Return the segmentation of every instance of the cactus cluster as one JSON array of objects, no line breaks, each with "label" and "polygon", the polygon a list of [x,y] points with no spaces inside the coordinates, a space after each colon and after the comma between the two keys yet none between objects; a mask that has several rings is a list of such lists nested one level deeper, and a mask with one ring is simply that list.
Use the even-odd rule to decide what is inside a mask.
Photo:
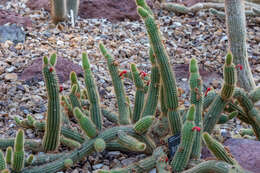
[{"label": "cactus cluster", "polygon": [[[260,116],[253,104],[260,99],[259,88],[248,94],[236,86],[237,77],[236,70],[231,53],[227,54],[224,67],[224,82],[220,92],[208,89],[204,95],[202,91],[202,80],[199,73],[199,68],[196,59],[191,59],[189,71],[190,99],[191,105],[188,111],[179,108],[178,91],[173,70],[169,62],[169,58],[163,43],[161,34],[151,10],[143,0],[137,0],[138,12],[146,26],[150,42],[149,54],[152,66],[150,75],[138,70],[136,65],[132,63],[129,73],[125,70],[121,71],[117,62],[101,42],[99,45],[99,49],[106,60],[117,100],[118,114],[101,105],[96,83],[91,70],[91,65],[86,53],[82,53],[82,63],[84,74],[84,88],[80,84],[74,71],[70,73],[71,91],[68,95],[62,95],[62,89],[59,85],[55,72],[56,54],[52,55],[50,59],[43,57],[43,72],[48,95],[48,110],[46,120],[39,121],[30,116],[22,120],[15,118],[16,124],[24,128],[31,128],[45,133],[42,142],[25,139],[22,129],[18,131],[16,138],[0,139],[0,149],[6,150],[5,155],[0,150],[0,171],[5,172],[10,171],[28,173],[48,172],[49,173],[72,167],[76,163],[93,152],[101,152],[105,150],[113,150],[142,152],[152,156],[123,168],[112,170],[98,170],[97,173],[134,172],[146,172],[154,167],[159,172],[208,172],[213,171],[217,172],[244,171],[226,149],[210,135],[217,123],[224,123],[235,117],[252,126],[250,134],[255,136],[260,140]],[[200,162],[200,159],[202,140],[219,161],[205,161],[186,171],[188,164],[194,161]],[[180,143],[175,154],[170,161],[167,156],[167,148],[163,141],[168,140],[169,135],[180,135]],[[131,79],[136,88],[135,101],[132,105],[125,92],[123,81],[123,76]],[[73,151],[53,154],[49,152],[57,151],[60,143],[72,149]],[[110,128],[103,129],[103,117],[117,125]],[[44,154],[31,155],[25,160],[25,150],[31,150],[35,152],[44,151]],[[76,121],[81,132],[71,127],[71,120]],[[154,138],[158,138],[160,142],[151,139],[151,134]],[[156,111],[160,111],[160,115],[157,119]],[[233,102],[234,98],[239,103]]]}]

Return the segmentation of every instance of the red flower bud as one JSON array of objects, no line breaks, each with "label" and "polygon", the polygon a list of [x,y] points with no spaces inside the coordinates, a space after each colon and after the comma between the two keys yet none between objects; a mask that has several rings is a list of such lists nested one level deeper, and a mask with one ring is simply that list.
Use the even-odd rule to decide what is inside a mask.
[{"label": "red flower bud", "polygon": [[205,91],[205,95],[206,97],[208,93],[211,89],[212,88],[207,88],[206,93]]},{"label": "red flower bud", "polygon": [[244,67],[240,64],[236,65],[236,68],[239,68],[241,71],[243,68]]},{"label": "red flower bud", "polygon": [[49,69],[49,72],[52,72],[53,70],[53,68],[51,66]]},{"label": "red flower bud", "polygon": [[199,133],[201,129],[201,128],[197,126],[196,126],[192,128],[192,131],[197,130]]},{"label": "red flower bud", "polygon": [[119,74],[120,77],[124,75],[122,74],[126,74],[127,72],[128,71],[124,70]]},{"label": "red flower bud", "polygon": [[149,86],[150,84],[150,80],[148,80],[146,85]]},{"label": "red flower bud", "polygon": [[63,87],[61,85],[59,88],[59,92],[62,92],[63,91]]},{"label": "red flower bud", "polygon": [[142,71],[138,74],[142,76],[140,77],[144,77],[148,74],[143,71]]},{"label": "red flower bud", "polygon": [[165,162],[168,162],[168,157],[166,157],[165,160]]}]

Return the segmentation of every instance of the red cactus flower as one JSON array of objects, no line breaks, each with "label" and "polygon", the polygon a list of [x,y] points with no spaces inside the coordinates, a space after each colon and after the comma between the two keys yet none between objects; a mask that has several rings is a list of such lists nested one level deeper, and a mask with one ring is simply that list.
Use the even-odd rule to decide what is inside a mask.
[{"label": "red cactus flower", "polygon": [[120,72],[119,76],[121,77],[122,76],[128,72],[126,70],[122,70],[124,71]]},{"label": "red cactus flower", "polygon": [[205,95],[206,97],[208,93],[211,89],[212,88],[207,88],[206,93],[205,91]]},{"label": "red cactus flower", "polygon": [[148,74],[143,71],[142,71],[138,74],[142,76],[140,77],[144,77]]},{"label": "red cactus flower", "polygon": [[196,126],[192,128],[192,131],[197,130],[199,133],[201,129],[201,128],[197,126]]},{"label": "red cactus flower", "polygon": [[149,86],[150,84],[150,80],[148,80],[146,85]]},{"label": "red cactus flower", "polygon": [[239,68],[241,71],[243,68],[244,67],[240,64],[237,64],[236,66],[237,70]]},{"label": "red cactus flower", "polygon": [[168,157],[165,157],[165,162],[168,162]]},{"label": "red cactus flower", "polygon": [[61,85],[59,88],[59,92],[62,92],[63,91],[63,87]]},{"label": "red cactus flower", "polygon": [[52,72],[53,70],[53,68],[51,66],[49,69],[49,72]]}]

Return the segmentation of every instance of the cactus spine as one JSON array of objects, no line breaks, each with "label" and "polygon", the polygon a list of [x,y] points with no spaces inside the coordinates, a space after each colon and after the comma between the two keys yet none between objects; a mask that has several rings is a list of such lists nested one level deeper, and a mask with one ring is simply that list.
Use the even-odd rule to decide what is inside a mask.
[{"label": "cactus spine", "polygon": [[15,141],[14,148],[12,164],[12,170],[15,172],[19,172],[23,169],[24,165],[24,134],[23,130],[20,129],[17,133]]},{"label": "cactus spine", "polygon": [[44,57],[43,73],[46,85],[46,87],[48,95],[48,105],[47,120],[46,118],[47,125],[45,126],[45,130],[43,142],[43,147],[44,151],[55,151],[59,145],[59,139],[61,128],[61,119],[60,104],[59,89],[57,76],[54,68],[56,61],[56,56],[57,55],[53,54],[50,59],[50,63],[48,63],[48,61],[47,57]]},{"label": "cactus spine", "polygon": [[190,156],[192,149],[193,144],[195,136],[195,132],[193,128],[194,126],[194,119],[195,109],[195,105],[192,105],[189,110],[187,119],[184,124],[182,129],[181,138],[181,142],[179,146],[178,147],[177,153],[175,154],[171,164],[174,173],[175,172],[181,172],[187,165],[190,158]]},{"label": "cactus spine", "polygon": [[84,71],[85,77],[85,86],[86,84],[88,98],[90,102],[90,115],[92,122],[97,126],[95,127],[99,130],[101,130],[102,126],[101,115],[100,105],[99,101],[99,97],[96,86],[91,70],[88,58],[86,53],[83,53],[82,56],[82,63]]},{"label": "cactus spine", "polygon": [[119,123],[122,124],[129,124],[130,122],[130,117],[129,106],[127,102],[126,96],[122,81],[119,75],[118,71],[119,71],[117,66],[118,66],[114,59],[112,57],[108,52],[102,43],[100,43],[99,46],[101,52],[106,59],[107,61],[109,71],[112,78],[112,82],[114,87],[115,92],[118,106],[119,116]]}]

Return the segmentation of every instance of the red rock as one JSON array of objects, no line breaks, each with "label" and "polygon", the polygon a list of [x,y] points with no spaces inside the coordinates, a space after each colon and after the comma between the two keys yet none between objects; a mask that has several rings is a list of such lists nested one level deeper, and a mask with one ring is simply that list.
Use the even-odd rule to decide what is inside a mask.
[{"label": "red rock", "polygon": [[[83,18],[104,18],[108,19],[112,21],[123,21],[124,19],[137,20],[140,18],[137,13],[136,8],[135,0],[119,0],[121,1],[115,0],[82,0],[80,1],[79,12],[79,16]],[[45,10],[50,11],[50,8],[48,4],[48,0],[30,0],[27,2],[27,6],[33,10],[38,9],[44,8]],[[147,0],[148,4],[152,7],[152,3],[151,0]]]},{"label": "red rock", "polygon": [[31,22],[30,18],[21,16],[18,14],[14,12],[9,11],[0,9],[0,25],[3,25],[7,23],[16,24],[20,26],[26,27],[30,27],[32,24],[32,20]]},{"label": "red rock", "polygon": [[[83,72],[81,66],[73,63],[73,62],[65,58],[58,58],[57,61],[57,65],[56,63],[55,69],[59,79],[59,82],[62,83],[68,80],[70,75],[71,70],[72,71],[75,71],[77,75],[81,75],[82,77]],[[19,80],[30,82],[34,80],[40,81],[43,80],[42,71],[42,58],[37,58],[39,59],[34,60],[31,66],[27,67],[19,76]]]}]

